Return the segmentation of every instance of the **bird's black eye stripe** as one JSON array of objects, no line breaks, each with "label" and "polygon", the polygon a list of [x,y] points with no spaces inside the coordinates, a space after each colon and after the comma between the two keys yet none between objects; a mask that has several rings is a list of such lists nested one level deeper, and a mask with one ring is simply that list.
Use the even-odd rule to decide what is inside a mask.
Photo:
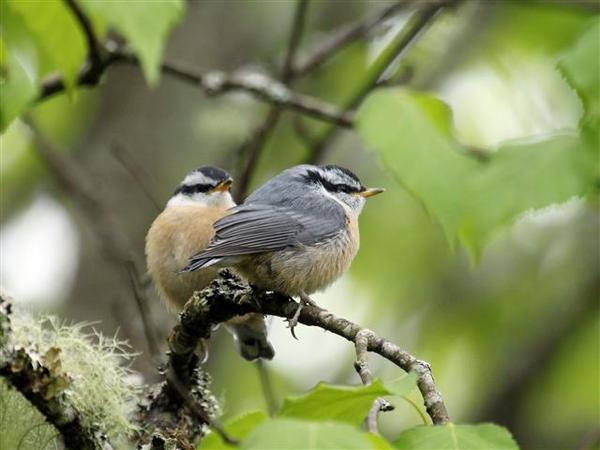
[{"label": "bird's black eye stripe", "polygon": [[323,185],[325,189],[331,192],[337,192],[352,193],[359,192],[364,189],[361,185],[360,189],[343,183],[337,184],[332,183],[321,176],[321,174],[316,171],[309,170],[304,177],[307,180],[314,183],[319,183]]},{"label": "bird's black eye stripe", "polygon": [[210,184],[195,184],[193,185],[180,185],[174,193],[174,195],[180,194],[188,195],[192,195],[196,193],[205,193],[209,191],[215,187],[214,185]]}]

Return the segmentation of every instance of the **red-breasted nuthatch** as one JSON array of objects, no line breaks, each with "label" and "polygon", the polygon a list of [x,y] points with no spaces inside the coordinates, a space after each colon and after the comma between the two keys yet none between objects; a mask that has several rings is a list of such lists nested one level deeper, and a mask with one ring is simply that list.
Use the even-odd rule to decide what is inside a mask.
[{"label": "red-breasted nuthatch", "polygon": [[[266,183],[248,197],[244,203],[232,209],[231,213],[214,224],[216,234],[206,249],[193,256],[183,271],[187,272],[214,267],[231,267],[242,274],[248,281],[263,289],[276,291],[292,297],[298,296],[303,304],[314,304],[309,295],[328,286],[348,269],[359,248],[358,217],[368,197],[381,193],[384,189],[376,188],[368,189],[363,186],[357,176],[345,168],[333,165],[318,166],[310,165],[299,165],[286,170]],[[290,325],[295,325],[299,310]]]},{"label": "red-breasted nuthatch", "polygon": [[[204,289],[217,275],[218,267],[208,267],[193,273],[179,274],[181,267],[187,263],[190,254],[205,249],[214,235],[213,223],[227,214],[229,209],[235,206],[229,191],[232,179],[226,171],[213,166],[203,166],[187,174],[185,178],[168,202],[165,208],[153,222],[146,237],[146,253],[148,270],[161,296],[170,309],[180,310],[195,292]],[[264,316],[257,314],[250,314],[229,320],[224,326],[233,334],[236,346],[243,357],[248,360],[259,358],[271,359],[274,355],[273,348],[267,339],[267,331]]]}]

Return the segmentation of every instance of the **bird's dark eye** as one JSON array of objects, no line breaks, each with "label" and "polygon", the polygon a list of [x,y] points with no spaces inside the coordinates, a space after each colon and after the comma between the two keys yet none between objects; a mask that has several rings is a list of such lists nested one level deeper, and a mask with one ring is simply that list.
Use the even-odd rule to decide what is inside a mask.
[{"label": "bird's dark eye", "polygon": [[181,193],[185,195],[192,195],[196,193],[205,193],[214,188],[214,186],[210,184],[196,184],[192,185],[180,185],[175,192],[174,195]]},{"label": "bird's dark eye", "polygon": [[355,192],[357,190],[346,184],[339,184],[334,187],[336,187],[336,191],[340,192],[349,193]]}]

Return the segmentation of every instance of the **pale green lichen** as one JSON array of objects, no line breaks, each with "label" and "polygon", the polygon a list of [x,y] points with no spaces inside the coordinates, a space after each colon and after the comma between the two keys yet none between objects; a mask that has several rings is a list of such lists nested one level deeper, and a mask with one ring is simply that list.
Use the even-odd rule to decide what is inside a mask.
[{"label": "pale green lichen", "polygon": [[60,349],[60,361],[62,370],[70,376],[72,381],[65,392],[78,412],[85,427],[103,429],[111,439],[122,438],[137,429],[130,421],[141,387],[134,372],[129,369],[128,365],[134,356],[126,342],[113,337],[107,337],[97,332],[90,323],[66,325],[53,316],[45,316],[37,318],[21,312],[16,312],[11,317],[13,342],[24,347],[35,347],[41,354],[54,347]]}]

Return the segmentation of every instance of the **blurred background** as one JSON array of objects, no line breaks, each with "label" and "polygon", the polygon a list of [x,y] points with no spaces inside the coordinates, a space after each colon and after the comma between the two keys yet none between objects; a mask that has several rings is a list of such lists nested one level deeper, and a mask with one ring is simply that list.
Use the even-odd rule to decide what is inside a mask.
[{"label": "blurred background", "polygon": [[[354,132],[341,130],[331,141],[323,161],[350,167],[366,185],[384,186],[388,192],[368,203],[361,217],[361,249],[348,274],[314,299],[322,306],[378,332],[433,365],[437,381],[454,422],[492,421],[508,426],[523,448],[596,448],[600,427],[598,291],[600,270],[598,205],[579,199],[521,216],[514,224],[496,233],[475,263],[460,246],[451,250],[441,229],[420,202],[392,178]],[[99,228],[106,213],[132,245],[136,262],[143,268],[144,237],[151,223],[188,170],[204,164],[220,165],[239,179],[254,130],[263,123],[270,107],[241,93],[209,97],[193,86],[163,75],[158,86],[149,89],[138,68],[121,65],[111,68],[102,87],[56,96],[37,105],[27,119],[45,139],[43,145],[55,148],[82,167],[79,173],[108,210],[93,214],[52,175],[39,151],[39,143],[26,122],[16,120],[2,137],[1,185],[0,280],[3,289],[31,310],[53,312],[69,321],[92,321],[108,336],[117,332],[140,353],[134,365],[150,382],[156,376],[128,272],[112,258]],[[435,93],[452,107],[457,136],[465,144],[479,148],[494,148],[501,142],[560,131],[575,131],[583,112],[580,100],[556,69],[556,62],[598,14],[598,3],[570,1],[463,1],[440,16],[393,69],[392,83]],[[168,41],[165,60],[204,70],[258,70],[277,77],[286,48],[296,3],[289,1],[188,1],[185,16]],[[275,317],[270,323],[276,357],[266,364],[277,401],[322,382],[358,384],[352,346],[321,330],[298,326],[299,341],[293,340],[283,321]],[[394,30],[408,19],[410,8],[391,17],[319,68],[294,82],[294,89],[342,105]],[[266,406],[257,368],[239,357],[228,334],[218,329],[210,343],[211,355],[207,365],[226,417]],[[251,190],[281,170],[306,159],[311,142],[324,125],[285,111],[267,139],[250,182]],[[385,9],[392,2],[316,0],[309,4],[298,57],[308,53],[334,30]],[[401,429],[422,422],[410,404],[398,400],[395,411],[381,416],[384,434],[393,439]],[[175,318],[164,308],[150,284],[136,286],[150,297],[149,311],[162,347]],[[372,364],[377,377],[390,381],[403,375],[399,369],[373,355]]]}]

